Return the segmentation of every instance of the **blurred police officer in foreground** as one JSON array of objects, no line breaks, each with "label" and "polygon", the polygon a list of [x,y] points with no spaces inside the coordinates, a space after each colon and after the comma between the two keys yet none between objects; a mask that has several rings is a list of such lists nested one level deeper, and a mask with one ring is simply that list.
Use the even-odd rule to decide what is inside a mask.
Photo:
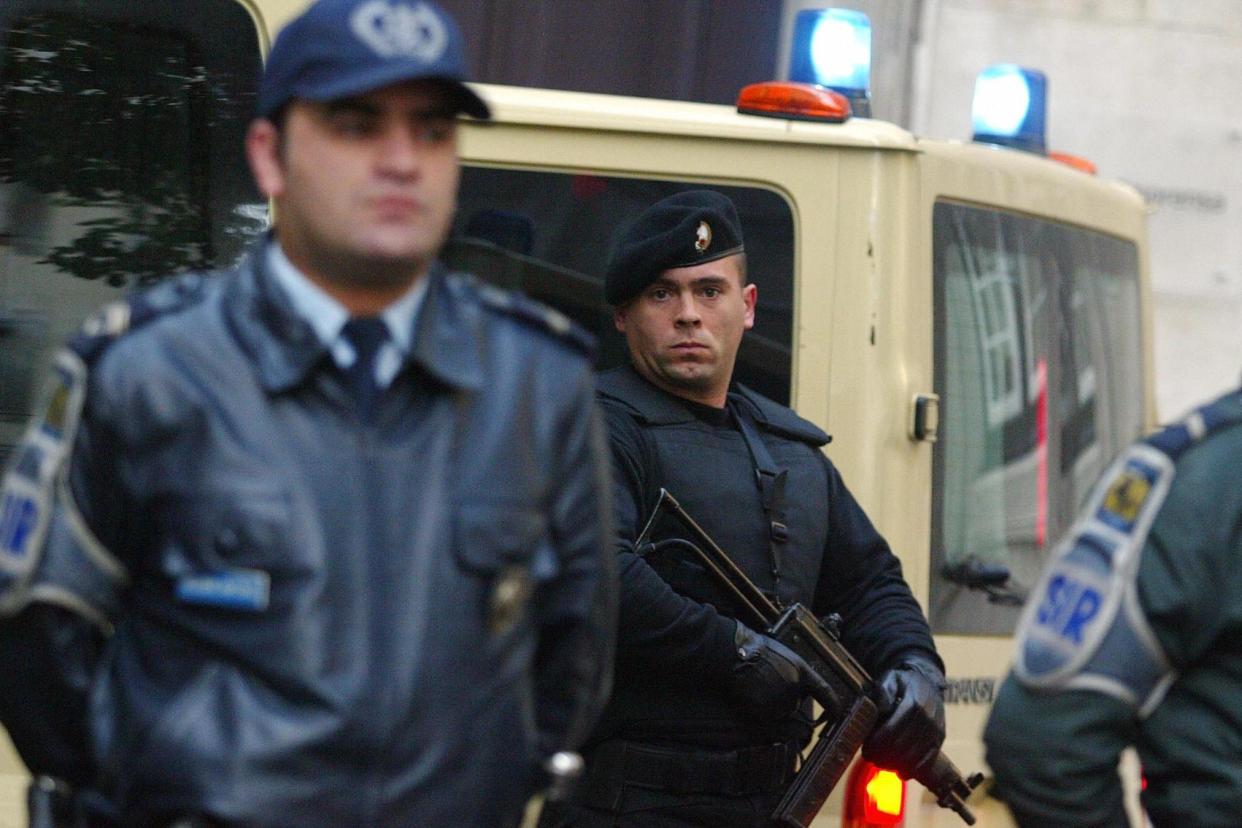
[{"label": "blurred police officer in foreground", "polygon": [[276,203],[276,231],[226,274],[182,277],[106,310],[58,357],[47,397],[4,479],[5,508],[18,514],[18,530],[4,533],[0,713],[37,781],[35,800],[89,812],[89,824],[300,826],[492,826],[515,823],[550,754],[574,749],[598,714],[611,664],[612,560],[607,550],[608,468],[586,341],[551,311],[445,271],[434,259],[451,223],[459,175],[455,116],[487,117],[489,108],[461,82],[465,58],[454,22],[425,0],[321,0],[283,30],[270,55],[246,147],[257,184]]},{"label": "blurred police officer in foreground", "polygon": [[786,647],[732,618],[738,610],[684,551],[672,549],[645,557],[633,545],[665,487],[758,585],[784,602],[802,602],[819,614],[840,613],[844,643],[881,680],[886,720],[865,748],[869,759],[906,772],[943,741],[942,668],[923,615],[902,577],[899,563],[820,449],[830,437],[789,410],[731,381],[741,337],[754,324],[756,285],[748,284],[741,227],[733,203],[714,191],[686,191],[654,204],[626,230],[606,274],[606,294],[627,343],[632,365],[601,376],[599,386],[613,455],[621,589],[615,693],[588,744],[586,774],[573,804],[548,809],[543,824],[557,826],[763,826],[793,774],[797,754],[812,733],[806,691],[812,680],[806,664]]},{"label": "blurred police officer in foreground", "polygon": [[996,775],[995,794],[1006,801],[1022,826],[1126,826],[1117,766],[1123,747],[1136,745],[1146,783],[1141,799],[1154,825],[1235,826],[1242,824],[1242,537],[1242,392],[1234,391],[1126,451],[1104,477],[1031,598],[1020,626],[1015,668],[1001,689],[985,733],[987,760]]}]

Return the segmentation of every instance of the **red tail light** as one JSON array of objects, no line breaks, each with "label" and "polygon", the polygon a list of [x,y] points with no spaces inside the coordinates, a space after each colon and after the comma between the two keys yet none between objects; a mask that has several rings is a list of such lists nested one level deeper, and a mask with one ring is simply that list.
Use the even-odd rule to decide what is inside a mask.
[{"label": "red tail light", "polygon": [[850,774],[846,792],[843,828],[885,828],[903,825],[905,800],[905,783],[895,773],[880,768],[861,759]]}]

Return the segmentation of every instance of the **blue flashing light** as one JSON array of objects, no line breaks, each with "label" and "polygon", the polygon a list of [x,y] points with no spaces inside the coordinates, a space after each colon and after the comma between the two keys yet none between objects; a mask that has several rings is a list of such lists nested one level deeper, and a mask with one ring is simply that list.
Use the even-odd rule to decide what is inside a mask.
[{"label": "blue flashing light", "polygon": [[869,116],[869,98],[871,51],[871,24],[866,14],[852,10],[832,8],[800,11],[795,20],[789,75],[791,81],[818,84],[843,94],[850,100],[854,113],[864,117]]},{"label": "blue flashing light", "polygon": [[974,140],[1003,145],[1041,154],[1046,153],[1046,77],[1042,72],[1010,64],[997,64],[987,68],[977,77],[972,110]]}]

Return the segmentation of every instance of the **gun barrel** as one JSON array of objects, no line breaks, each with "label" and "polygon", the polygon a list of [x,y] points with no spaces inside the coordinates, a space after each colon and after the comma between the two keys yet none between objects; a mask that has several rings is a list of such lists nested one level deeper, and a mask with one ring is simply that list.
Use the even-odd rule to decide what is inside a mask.
[{"label": "gun barrel", "polygon": [[925,761],[915,770],[914,778],[937,796],[937,805],[950,809],[957,813],[967,825],[975,825],[976,819],[965,803],[973,791],[982,781],[984,777],[982,773],[976,773],[965,779],[952,761],[940,750],[929,761]]},{"label": "gun barrel", "polygon": [[753,583],[733,560],[714,540],[681,506],[671,493],[662,488],[653,512],[639,536],[636,545],[640,545],[648,539],[661,512],[666,511],[677,519],[692,534],[699,545],[694,546],[700,561],[721,587],[727,589],[750,616],[753,624],[760,628],[774,623],[780,614],[779,608]]},{"label": "gun barrel", "polygon": [[950,809],[957,813],[967,825],[972,826],[976,823],[976,819],[972,811],[968,808],[963,800],[956,794],[951,794],[947,796],[949,797],[938,799],[938,806]]}]

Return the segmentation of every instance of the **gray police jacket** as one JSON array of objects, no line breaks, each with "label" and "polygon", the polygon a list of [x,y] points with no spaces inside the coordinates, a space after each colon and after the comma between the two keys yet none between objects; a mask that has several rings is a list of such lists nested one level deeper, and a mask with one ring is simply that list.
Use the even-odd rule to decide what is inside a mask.
[{"label": "gray police jacket", "polygon": [[[610,671],[616,590],[610,546],[607,462],[585,338],[541,305],[435,269],[408,358],[368,423],[357,418],[340,371],[267,274],[259,252],[236,270],[213,278],[187,276],[105,311],[61,358],[47,400],[5,477],[5,498],[31,505],[25,531],[4,535],[0,572],[7,627],[40,606],[61,607],[58,624],[84,618],[112,627],[100,657],[87,665],[89,711],[48,709],[48,717],[88,716],[91,784],[126,825],[155,813],[194,812],[245,825],[500,825],[512,822],[537,784],[541,757],[580,743],[605,699]],[[17,732],[50,691],[20,684],[5,688],[4,725]],[[26,760],[37,773],[45,746],[27,744]],[[71,662],[50,645],[48,674]],[[24,692],[22,715],[7,712]]]}]

